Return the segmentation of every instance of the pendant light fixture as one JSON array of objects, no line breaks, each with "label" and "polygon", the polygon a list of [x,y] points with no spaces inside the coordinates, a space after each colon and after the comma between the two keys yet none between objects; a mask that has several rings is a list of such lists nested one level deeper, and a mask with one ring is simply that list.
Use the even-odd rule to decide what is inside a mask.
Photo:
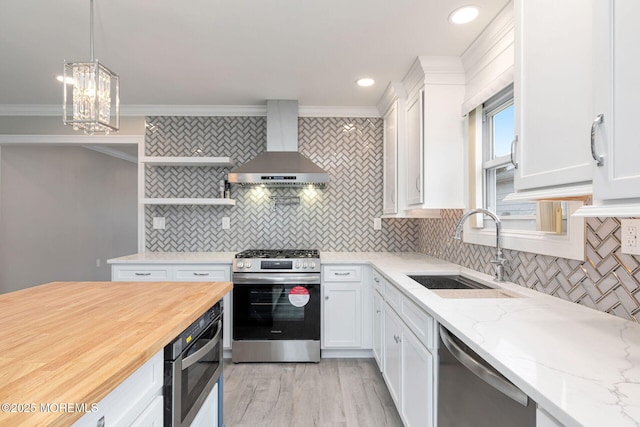
[{"label": "pendant light fixture", "polygon": [[118,132],[119,128],[119,76],[94,59],[94,16],[93,7],[94,1],[90,0],[90,62],[65,62],[64,67],[63,82],[70,82],[63,84],[63,124],[72,125],[74,130],[84,130],[85,134]]}]

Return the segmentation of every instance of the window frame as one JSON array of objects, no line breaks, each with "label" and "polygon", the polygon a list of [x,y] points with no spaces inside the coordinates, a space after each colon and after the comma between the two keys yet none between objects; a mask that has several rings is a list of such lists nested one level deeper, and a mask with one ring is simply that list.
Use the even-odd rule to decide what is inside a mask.
[{"label": "window frame", "polygon": [[[513,84],[498,93],[483,105],[478,106],[473,112],[467,115],[465,120],[468,131],[466,135],[469,144],[467,154],[470,178],[469,183],[469,197],[471,209],[478,207],[485,207],[487,200],[487,192],[485,167],[503,164],[498,162],[511,162],[510,155],[502,156],[496,159],[488,160],[487,151],[491,152],[492,148],[484,142],[491,138],[492,126],[487,126],[485,120],[485,109],[492,112],[501,105],[508,107],[513,99]],[[560,235],[553,233],[531,230],[507,228],[503,225],[501,233],[503,248],[583,261],[585,260],[585,223],[584,218],[571,216],[575,211],[583,205],[583,201],[567,201],[566,224],[566,234]],[[478,215],[472,220],[464,224],[463,242],[495,247],[495,227],[492,221],[482,219],[482,215]],[[514,126],[516,133],[518,129],[516,116]],[[513,219],[525,219],[520,216],[514,216]]]}]

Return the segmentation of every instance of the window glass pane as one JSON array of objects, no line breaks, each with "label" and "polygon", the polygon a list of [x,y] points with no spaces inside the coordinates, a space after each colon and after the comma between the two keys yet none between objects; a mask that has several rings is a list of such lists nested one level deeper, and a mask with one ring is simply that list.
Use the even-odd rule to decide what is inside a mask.
[{"label": "window glass pane", "polygon": [[515,171],[511,165],[507,165],[496,168],[495,173],[496,191],[496,212],[498,216],[503,217],[513,216],[532,215],[536,215],[536,206],[535,202],[509,201],[503,200],[507,195],[514,192],[514,171]]},{"label": "window glass pane", "polygon": [[513,104],[493,116],[493,158],[511,154],[510,153],[511,143],[514,137],[514,106]]}]

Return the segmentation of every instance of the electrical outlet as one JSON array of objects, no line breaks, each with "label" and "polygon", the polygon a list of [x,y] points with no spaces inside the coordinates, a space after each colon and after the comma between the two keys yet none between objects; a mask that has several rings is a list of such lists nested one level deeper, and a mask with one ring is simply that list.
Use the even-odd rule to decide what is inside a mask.
[{"label": "electrical outlet", "polygon": [[374,230],[381,230],[382,226],[381,218],[374,218],[373,221],[373,226]]},{"label": "electrical outlet", "polygon": [[638,230],[640,230],[640,220],[636,219],[621,219],[621,250],[623,254],[640,255],[640,247],[638,244]]},{"label": "electrical outlet", "polygon": [[225,230],[229,230],[230,228],[230,217],[223,217],[222,220],[222,229]]},{"label": "electrical outlet", "polygon": [[153,225],[152,223],[153,229],[165,230],[165,217],[153,217]]}]

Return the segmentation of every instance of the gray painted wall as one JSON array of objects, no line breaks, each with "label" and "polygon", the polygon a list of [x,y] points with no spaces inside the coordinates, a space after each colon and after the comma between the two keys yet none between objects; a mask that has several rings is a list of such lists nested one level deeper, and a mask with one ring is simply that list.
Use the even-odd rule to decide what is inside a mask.
[{"label": "gray painted wall", "polygon": [[[80,147],[40,147],[3,146],[0,150],[0,294],[52,281],[110,280],[110,271],[105,259],[137,252],[136,212],[137,200],[137,165]],[[101,267],[96,267],[97,258],[101,263]]]}]

